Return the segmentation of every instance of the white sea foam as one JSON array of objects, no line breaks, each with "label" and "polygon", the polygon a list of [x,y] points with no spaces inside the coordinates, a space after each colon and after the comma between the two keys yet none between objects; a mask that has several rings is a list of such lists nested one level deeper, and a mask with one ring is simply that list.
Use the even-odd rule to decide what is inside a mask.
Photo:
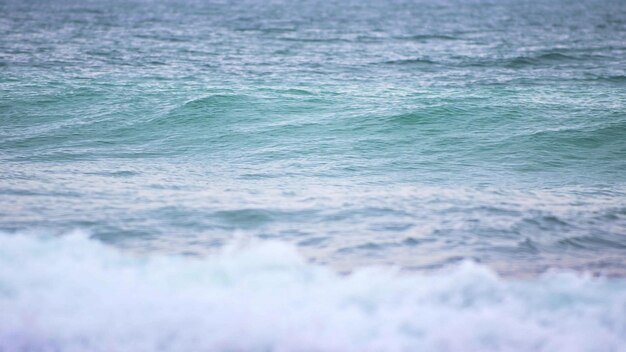
[{"label": "white sea foam", "polygon": [[77,233],[57,238],[2,234],[0,238],[0,351],[388,351],[626,351],[626,281],[622,279],[593,278],[570,274],[552,274],[529,280],[502,279],[486,268],[470,263],[433,274],[403,273],[383,268],[360,269],[349,275],[339,275],[327,268],[306,263],[293,248],[277,243],[261,243],[237,249],[231,248],[216,256],[204,259],[159,256],[139,257],[116,250]]}]

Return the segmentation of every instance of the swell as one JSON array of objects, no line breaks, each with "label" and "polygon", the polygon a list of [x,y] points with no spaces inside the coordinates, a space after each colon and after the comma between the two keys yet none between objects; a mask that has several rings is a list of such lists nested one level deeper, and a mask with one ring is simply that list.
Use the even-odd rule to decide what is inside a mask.
[{"label": "swell", "polygon": [[[200,144],[232,134],[232,130],[254,118],[256,109],[255,100],[249,96],[229,94],[216,94],[187,101],[174,107],[157,107],[126,110],[110,103],[86,116],[66,117],[50,120],[43,124],[27,126],[20,129],[13,125],[7,134],[9,138],[0,141],[0,148],[8,151],[15,161],[24,159],[29,161],[48,160],[71,160],[108,157],[156,157],[176,154],[187,148],[195,148]],[[60,97],[53,104],[85,104],[70,97]],[[109,107],[110,112],[100,112]]]},{"label": "swell", "polygon": [[527,66],[539,66],[554,65],[576,63],[580,62],[583,63],[598,61],[603,61],[607,59],[606,56],[594,54],[580,54],[564,53],[555,51],[553,52],[542,53],[531,56],[519,56],[502,61],[502,65],[509,68],[519,68]]},{"label": "swell", "polygon": [[[619,160],[623,160],[626,155],[626,121],[622,116],[617,116],[617,121],[608,122],[595,125],[565,128],[547,129],[525,134],[516,134],[506,139],[506,144],[510,143],[519,145],[521,149],[538,151],[559,153],[574,159],[587,155],[596,159]],[[589,153],[596,153],[592,155]]]},{"label": "swell", "polygon": [[423,58],[409,58],[411,59],[406,59],[392,60],[384,61],[383,64],[390,65],[402,65],[400,66],[409,65],[423,65],[427,66],[436,64],[436,62],[429,59]]},{"label": "swell", "polygon": [[422,42],[435,41],[452,41],[461,40],[461,38],[452,35],[440,34],[417,34],[419,35],[405,36],[394,37],[397,39],[407,40],[414,41]]},{"label": "swell", "polygon": [[511,69],[542,68],[557,67],[575,67],[577,66],[584,67],[603,65],[613,65],[621,61],[621,58],[608,50],[599,54],[590,49],[574,49],[570,50],[561,49],[557,50],[546,50],[527,54],[508,57],[495,57],[487,58],[465,57],[455,57],[454,60],[447,60],[446,64],[455,67],[497,67]]},{"label": "swell", "polygon": [[[625,154],[626,127],[625,116],[619,112],[599,112],[597,104],[572,108],[562,104],[563,111],[571,111],[581,116],[581,108],[585,114],[607,116],[607,122],[586,122],[582,117],[577,117],[579,124],[550,129],[551,120],[540,121],[538,114],[552,113],[566,115],[552,107],[545,111],[541,105],[528,106],[528,112],[514,100],[498,100],[498,91],[469,96],[444,91],[417,98],[409,97],[394,101],[419,106],[399,115],[396,108],[384,106],[368,113],[368,101],[380,105],[385,97],[352,99],[351,95],[305,89],[257,90],[244,94],[237,94],[226,91],[185,100],[181,98],[149,107],[150,100],[143,106],[115,106],[116,96],[108,96],[105,92],[86,92],[80,96],[56,97],[65,103],[80,106],[92,105],[102,99],[111,100],[90,110],[72,108],[69,117],[23,120],[4,129],[0,147],[11,160],[64,160],[113,157],[147,158],[227,152],[231,150],[249,150],[248,156],[261,155],[266,151],[292,151],[294,156],[333,150],[338,157],[354,146],[358,157],[371,157],[376,149],[386,155],[392,155],[423,147],[436,150],[438,154],[470,160],[514,160],[536,163],[546,160],[572,165],[581,160],[622,160]],[[401,60],[390,65],[434,65],[430,60]],[[310,147],[303,150],[301,141],[308,141]],[[612,169],[622,167],[620,163],[613,163]],[[55,110],[60,103],[50,102]],[[376,146],[369,142],[383,141]],[[591,152],[601,152],[592,157]]]},{"label": "swell", "polygon": [[[579,109],[572,109],[558,102],[548,110],[566,121],[555,126],[548,118],[541,120],[537,117],[527,119],[523,116],[536,113],[531,106],[527,110],[511,103],[495,108],[488,101],[452,99],[404,113],[386,116],[372,123],[370,130],[386,134],[387,138],[424,147],[434,143],[440,148],[439,152],[448,154],[452,157],[467,157],[466,161],[475,160],[493,160],[494,156],[501,160],[502,166],[515,161],[535,163],[552,160],[571,166],[581,162],[607,162],[607,165],[615,170],[625,167],[623,161],[626,157],[626,115],[618,111],[608,112],[596,112],[591,108],[582,116]],[[607,118],[601,120],[591,118],[597,113]],[[457,144],[441,144],[449,139],[455,139]],[[409,136],[420,136],[411,141]]]}]

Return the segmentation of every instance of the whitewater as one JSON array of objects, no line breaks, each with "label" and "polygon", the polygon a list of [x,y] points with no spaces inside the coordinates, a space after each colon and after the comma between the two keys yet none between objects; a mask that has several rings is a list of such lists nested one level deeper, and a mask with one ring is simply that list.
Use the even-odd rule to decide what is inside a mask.
[{"label": "whitewater", "polygon": [[325,267],[309,264],[291,247],[278,243],[249,244],[229,247],[218,255],[201,260],[162,256],[146,258],[130,256],[88,239],[85,234],[73,233],[57,239],[23,235],[1,236],[0,254],[0,351],[384,351],[624,351],[626,342],[626,281],[556,273],[526,280],[505,281],[487,268],[468,262],[447,270],[428,275],[406,274],[390,268],[367,268],[342,276]]}]

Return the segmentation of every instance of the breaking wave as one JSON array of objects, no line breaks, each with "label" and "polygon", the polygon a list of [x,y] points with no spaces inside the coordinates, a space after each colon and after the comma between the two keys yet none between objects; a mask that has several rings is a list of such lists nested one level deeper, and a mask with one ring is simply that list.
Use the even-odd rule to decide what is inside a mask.
[{"label": "breaking wave", "polygon": [[468,262],[454,268],[429,274],[406,273],[386,268],[364,268],[342,276],[327,268],[308,263],[291,247],[278,243],[265,242],[239,247],[232,246],[217,255],[201,259],[161,256],[144,257],[118,251],[77,232],[57,238],[34,236],[30,234],[0,234],[0,351],[21,351],[392,351],[626,351],[626,281],[622,279],[595,278],[565,273],[553,273],[529,280],[503,279],[484,267]]}]

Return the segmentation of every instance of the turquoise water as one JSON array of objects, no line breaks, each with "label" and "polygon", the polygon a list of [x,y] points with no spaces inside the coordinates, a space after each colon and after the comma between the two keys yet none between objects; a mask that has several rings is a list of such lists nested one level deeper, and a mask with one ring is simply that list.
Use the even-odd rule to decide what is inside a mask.
[{"label": "turquoise water", "polygon": [[[297,350],[295,341],[311,343],[312,350],[346,351],[415,350],[501,350],[624,351],[626,325],[623,314],[626,241],[626,3],[619,0],[548,1],[426,0],[389,1],[245,0],[240,2],[187,0],[39,1],[0,0],[0,228],[4,268],[0,270],[0,307],[15,319],[0,321],[0,349],[65,350],[97,350],[121,340],[127,327],[141,347],[127,350],[192,350],[190,340],[209,350]],[[138,331],[123,324],[108,337],[52,320],[94,316],[96,330],[118,318],[90,307],[102,298],[94,293],[83,295],[85,307],[65,310],[61,297],[85,289],[62,279],[73,260],[64,237],[76,230],[91,238],[78,244],[94,257],[77,262],[95,269],[70,271],[71,280],[84,281],[98,268],[122,261],[130,268],[101,272],[103,283],[92,286],[116,297],[110,302],[125,307],[137,303],[122,296],[123,288],[103,277],[123,276],[130,287],[155,292],[154,303],[130,309],[138,316],[160,304],[190,313],[196,309],[183,303],[188,294],[200,305],[223,287],[197,272],[199,264],[213,270],[218,257],[238,269],[225,276],[240,288],[231,292],[252,306],[279,304],[268,298],[276,281],[264,259],[272,249],[262,249],[258,281],[268,297],[237,291],[249,285],[246,266],[259,258],[232,249],[278,242],[303,264],[292,266],[290,259],[276,265],[299,273],[285,282],[289,303],[277,312],[293,316],[292,327],[311,317],[297,303],[304,275],[317,293],[335,286],[351,288],[316,302],[335,327],[350,321],[332,313],[353,297],[372,303],[362,314],[373,322],[327,337],[318,325],[289,341],[287,330],[264,331],[260,311],[245,330],[256,337],[235,345],[236,327],[223,329],[219,338],[204,340],[201,335],[184,335],[172,321],[184,315],[150,316],[182,340],[169,346],[157,344],[158,337],[140,334],[153,320],[137,320]],[[480,317],[480,305],[458,324],[469,332],[443,344],[437,329],[407,328],[417,321],[389,313],[398,310],[452,314],[423,324],[449,324],[459,313],[457,305],[384,304],[400,292],[437,301],[446,288],[476,298],[490,291],[514,306],[493,304],[490,318]],[[156,276],[161,264],[134,263],[141,258],[149,263],[175,261],[170,274],[212,281],[201,292],[156,288],[138,273]],[[375,286],[360,284],[357,278],[370,266],[402,273],[389,275],[388,290],[377,296]],[[563,299],[557,284],[545,286],[548,271],[575,271],[567,287],[590,285],[589,291],[574,289]],[[229,302],[216,299],[233,324],[247,319],[244,311],[228,311]],[[596,345],[579,342],[578,334],[597,328]],[[519,335],[496,329],[496,322],[508,317]],[[572,319],[579,311],[591,315],[578,326],[558,322]],[[19,319],[29,314],[43,317],[37,329]],[[39,295],[47,298],[41,312],[28,311]],[[63,263],[42,274],[39,261]],[[470,289],[454,281],[480,275]],[[381,333],[378,343],[360,339],[370,331]],[[196,326],[217,330],[209,318]],[[473,329],[484,318],[491,322],[481,331]],[[600,309],[593,304],[604,295],[609,298]],[[20,278],[11,274],[28,262]],[[532,327],[517,325],[530,315]],[[519,296],[522,285],[530,291],[528,298]],[[17,300],[11,292],[32,293]],[[457,268],[467,260],[479,266]],[[545,315],[551,328],[541,330]],[[382,314],[371,317],[369,307]],[[585,273],[606,278],[589,279]]]}]

